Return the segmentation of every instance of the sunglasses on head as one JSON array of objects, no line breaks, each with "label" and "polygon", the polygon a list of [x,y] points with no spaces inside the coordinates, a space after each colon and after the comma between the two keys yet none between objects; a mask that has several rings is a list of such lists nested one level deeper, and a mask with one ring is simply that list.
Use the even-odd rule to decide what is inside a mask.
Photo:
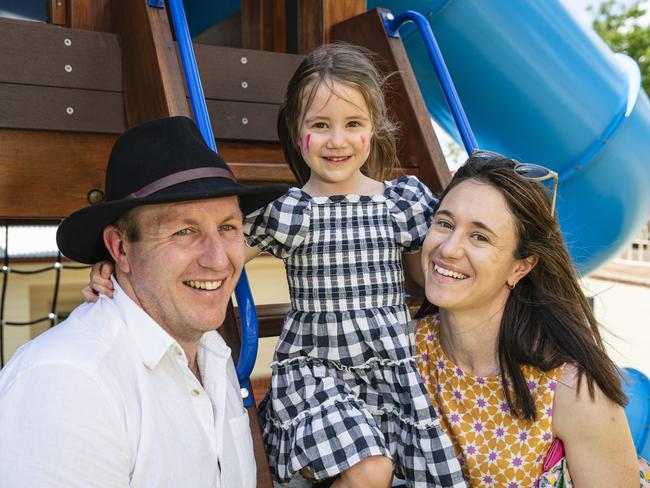
[{"label": "sunglasses on head", "polygon": [[555,205],[556,201],[558,181],[558,173],[550,169],[543,166],[530,163],[523,163],[494,152],[482,150],[476,150],[472,152],[472,158],[476,158],[487,161],[497,161],[510,160],[514,162],[513,170],[516,174],[525,179],[531,181],[540,182],[553,179],[552,195],[551,200],[551,215],[554,216]]}]

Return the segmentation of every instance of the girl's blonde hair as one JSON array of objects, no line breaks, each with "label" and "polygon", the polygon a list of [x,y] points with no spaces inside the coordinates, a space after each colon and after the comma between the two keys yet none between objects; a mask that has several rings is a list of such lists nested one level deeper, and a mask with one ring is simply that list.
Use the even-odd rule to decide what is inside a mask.
[{"label": "girl's blonde hair", "polygon": [[310,177],[310,170],[298,149],[299,133],[303,119],[319,87],[323,84],[330,87],[333,82],[345,84],[359,90],[368,106],[371,123],[374,132],[368,159],[362,168],[362,172],[371,178],[381,181],[387,179],[398,165],[395,135],[396,125],[389,118],[383,90],[386,79],[381,74],[372,60],[373,54],[365,48],[341,42],[320,46],[307,56],[301,63],[289,82],[284,100],[279,112],[277,125],[279,138],[283,152],[299,184],[304,185]]}]

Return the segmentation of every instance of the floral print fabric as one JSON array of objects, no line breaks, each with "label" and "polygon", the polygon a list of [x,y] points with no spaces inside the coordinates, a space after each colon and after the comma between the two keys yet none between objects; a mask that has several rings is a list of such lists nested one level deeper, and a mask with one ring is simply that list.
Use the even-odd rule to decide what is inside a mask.
[{"label": "floral print fabric", "polygon": [[552,409],[556,385],[562,371],[561,367],[545,372],[525,365],[522,369],[535,403],[537,421],[522,420],[512,415],[507,404],[500,376],[482,377],[471,376],[460,369],[446,357],[439,343],[439,323],[435,315],[419,320],[415,328],[419,371],[444,429],[451,438],[465,476],[471,486],[513,488],[538,486],[543,469],[544,458],[552,443]]}]

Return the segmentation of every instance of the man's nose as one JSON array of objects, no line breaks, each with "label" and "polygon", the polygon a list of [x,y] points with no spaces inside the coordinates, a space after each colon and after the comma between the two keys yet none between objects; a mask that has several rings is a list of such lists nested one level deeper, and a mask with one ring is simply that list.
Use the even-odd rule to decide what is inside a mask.
[{"label": "man's nose", "polygon": [[200,250],[198,261],[199,265],[205,268],[220,269],[224,267],[228,260],[223,239],[218,232],[212,232],[214,233],[205,234],[199,242]]}]

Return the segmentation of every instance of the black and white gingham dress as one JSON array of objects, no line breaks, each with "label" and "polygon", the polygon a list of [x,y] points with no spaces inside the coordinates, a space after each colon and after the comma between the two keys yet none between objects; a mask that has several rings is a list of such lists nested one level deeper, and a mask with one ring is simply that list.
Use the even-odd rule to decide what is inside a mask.
[{"label": "black and white gingham dress", "polygon": [[433,195],[416,177],[407,176],[386,183],[383,195],[367,196],[351,195],[313,198],[298,188],[292,188],[283,196],[246,218],[245,231],[249,245],[256,245],[285,261],[293,308],[286,318],[272,364],[272,385],[260,408],[264,436],[271,467],[278,480],[284,481],[307,466],[318,479],[333,477],[368,456],[382,455],[392,459],[398,475],[406,478],[410,486],[466,486],[450,440],[442,430],[419,377],[412,347],[405,332],[409,317],[404,301],[402,253],[419,251],[432,215]]}]

